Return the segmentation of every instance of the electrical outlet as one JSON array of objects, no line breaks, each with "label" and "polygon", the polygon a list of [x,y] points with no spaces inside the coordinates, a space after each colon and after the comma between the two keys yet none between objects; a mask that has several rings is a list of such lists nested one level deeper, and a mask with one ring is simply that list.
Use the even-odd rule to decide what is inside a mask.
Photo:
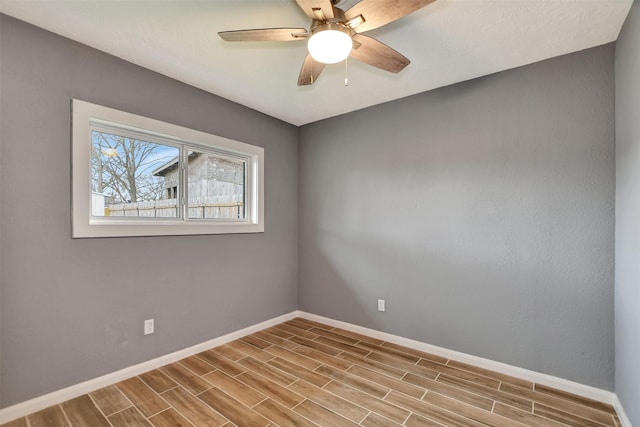
[{"label": "electrical outlet", "polygon": [[144,335],[153,334],[154,332],[154,319],[148,319],[144,321]]},{"label": "electrical outlet", "polygon": [[378,311],[383,312],[385,312],[385,300],[383,299],[378,299],[377,303],[378,309]]}]

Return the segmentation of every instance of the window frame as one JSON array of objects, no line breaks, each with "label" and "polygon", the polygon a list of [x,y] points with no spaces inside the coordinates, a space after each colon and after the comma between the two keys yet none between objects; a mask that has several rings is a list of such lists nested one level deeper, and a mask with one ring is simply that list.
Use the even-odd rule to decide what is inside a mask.
[{"label": "window frame", "polygon": [[[264,148],[146,117],[102,106],[73,98],[71,107],[72,159],[72,192],[71,196],[72,238],[152,236],[214,234],[257,233],[264,232]],[[91,131],[95,128],[117,131],[152,142],[161,142],[180,147],[179,164],[181,177],[178,218],[125,217],[97,217],[92,215],[91,166],[92,137]],[[187,212],[187,190],[185,156],[189,149],[244,159],[246,165],[245,186],[245,219],[189,219]]]}]

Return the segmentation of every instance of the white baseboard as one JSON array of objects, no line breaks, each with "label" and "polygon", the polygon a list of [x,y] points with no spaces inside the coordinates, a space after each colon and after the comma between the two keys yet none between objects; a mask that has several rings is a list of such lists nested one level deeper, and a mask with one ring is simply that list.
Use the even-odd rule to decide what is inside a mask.
[{"label": "white baseboard", "polygon": [[611,392],[549,375],[475,356],[424,343],[414,340],[332,319],[321,316],[300,311],[297,315],[304,318],[365,335],[392,343],[427,352],[454,360],[527,380],[588,398],[613,405],[615,394]]},{"label": "white baseboard", "polygon": [[617,413],[619,418],[622,425],[622,427],[632,427],[632,424],[625,411],[622,404],[617,395],[615,395],[613,405]]},{"label": "white baseboard", "polygon": [[143,373],[177,361],[214,347],[222,345],[258,331],[292,319],[298,316],[300,312],[295,311],[276,317],[208,341],[135,365],[59,390],[17,404],[0,410],[0,425],[46,408],[97,390]]}]

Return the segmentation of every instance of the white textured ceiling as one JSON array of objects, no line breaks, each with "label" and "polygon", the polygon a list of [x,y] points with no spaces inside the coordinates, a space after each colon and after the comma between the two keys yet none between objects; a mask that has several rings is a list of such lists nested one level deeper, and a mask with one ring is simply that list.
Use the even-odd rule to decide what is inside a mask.
[{"label": "white textured ceiling", "polygon": [[[310,21],[292,0],[0,0],[0,11],[25,21],[296,125],[300,125],[465,80],[615,41],[633,0],[440,0],[394,23],[367,33],[399,51],[413,62],[399,74],[391,74],[352,60],[348,64],[349,86],[344,86],[345,64],[329,65],[313,86],[297,87],[297,77],[306,52],[306,42],[227,43],[218,38],[217,31],[271,27],[309,27]],[[354,5],[356,0],[345,0],[342,5]]]}]

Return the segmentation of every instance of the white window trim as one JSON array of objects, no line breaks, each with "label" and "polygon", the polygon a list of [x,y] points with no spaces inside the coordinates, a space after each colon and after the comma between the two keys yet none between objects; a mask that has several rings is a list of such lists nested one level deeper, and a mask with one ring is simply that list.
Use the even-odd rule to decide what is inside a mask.
[{"label": "white window trim", "polygon": [[[142,236],[213,234],[254,233],[264,232],[264,148],[149,118],[82,101],[74,98],[72,104],[72,238]],[[105,219],[91,216],[91,124],[100,122],[159,136],[209,148],[237,154],[248,157],[247,166],[247,206],[246,219],[235,221],[196,221],[180,219],[161,220],[147,219],[126,220],[109,218]]]}]

